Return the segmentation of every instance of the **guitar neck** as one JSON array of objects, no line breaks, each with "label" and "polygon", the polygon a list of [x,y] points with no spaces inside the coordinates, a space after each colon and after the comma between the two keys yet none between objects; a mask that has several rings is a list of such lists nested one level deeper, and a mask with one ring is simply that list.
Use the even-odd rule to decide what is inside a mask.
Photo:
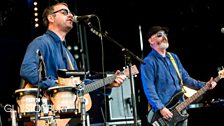
[{"label": "guitar neck", "polygon": [[115,74],[111,76],[107,77],[103,79],[98,80],[92,83],[85,85],[84,94],[88,93],[102,87],[107,85],[113,82],[118,75],[123,75],[130,76],[131,74],[134,75],[139,73],[138,69],[137,69],[136,65],[134,65],[130,67],[132,69],[129,69],[129,67],[125,69],[121,72],[119,74]]},{"label": "guitar neck", "polygon": [[[207,84],[195,93],[195,94],[188,98],[183,102],[176,106],[176,110],[179,112],[185,108],[194,101],[206,92],[209,88],[210,84],[206,83]],[[218,75],[218,77],[216,77],[213,81],[217,82],[221,79]]]},{"label": "guitar neck", "polygon": [[111,83],[115,80],[116,76],[117,75],[112,75],[114,76],[110,76],[103,79],[98,80],[92,83],[85,85],[85,87],[84,94],[88,93],[102,87]]}]

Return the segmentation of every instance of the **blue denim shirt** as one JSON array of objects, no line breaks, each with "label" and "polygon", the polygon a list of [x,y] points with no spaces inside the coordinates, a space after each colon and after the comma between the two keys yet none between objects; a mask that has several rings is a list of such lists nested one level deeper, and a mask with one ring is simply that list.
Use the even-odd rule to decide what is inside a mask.
[{"label": "blue denim shirt", "polygon": [[[162,57],[158,52],[153,49],[152,50],[144,59],[144,62],[147,64],[142,64],[141,67],[141,77],[144,91],[149,103],[150,103],[151,107],[155,112],[163,108],[171,99],[174,95],[182,90],[182,86],[181,85],[177,74],[168,54],[166,54],[166,57]],[[188,73],[184,68],[181,63],[177,55],[173,53],[171,53],[176,63],[183,81],[184,85],[189,85],[187,86],[195,89],[199,89],[204,86],[205,82],[201,82],[190,77]],[[184,99],[179,99],[182,100]]]},{"label": "blue denim shirt", "polygon": [[39,58],[37,52],[37,50],[39,50],[43,56],[46,67],[46,73],[47,78],[40,84],[41,88],[47,89],[48,88],[54,86],[56,86],[55,80],[59,79],[58,78],[57,74],[57,70],[62,69],[66,69],[70,70],[68,59],[66,52],[67,51],[70,58],[73,66],[76,71],[78,69],[75,61],[71,54],[65,47],[59,37],[53,32],[48,30],[46,33],[36,38],[29,44],[24,57],[20,70],[20,76],[26,81],[34,85],[34,86],[38,86],[39,80],[38,74],[39,62]]}]

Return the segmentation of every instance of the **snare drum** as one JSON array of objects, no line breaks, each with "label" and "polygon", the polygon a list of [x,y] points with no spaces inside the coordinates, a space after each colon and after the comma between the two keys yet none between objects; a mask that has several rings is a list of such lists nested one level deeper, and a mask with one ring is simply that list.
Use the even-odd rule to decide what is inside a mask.
[{"label": "snare drum", "polygon": [[19,89],[15,91],[16,99],[16,101],[18,105],[18,114],[20,115],[20,119],[22,117],[28,117],[35,116],[35,111],[36,101],[36,97],[38,89],[36,88],[28,88],[26,89]]},{"label": "snare drum", "polygon": [[[53,105],[53,111],[60,115],[69,114],[76,114],[80,113],[80,101],[79,97],[76,96],[76,90],[74,86],[56,86],[48,89],[48,93],[50,97],[51,101]],[[86,110],[89,110],[91,107],[91,99],[89,94],[86,94],[84,95],[85,99]]]}]

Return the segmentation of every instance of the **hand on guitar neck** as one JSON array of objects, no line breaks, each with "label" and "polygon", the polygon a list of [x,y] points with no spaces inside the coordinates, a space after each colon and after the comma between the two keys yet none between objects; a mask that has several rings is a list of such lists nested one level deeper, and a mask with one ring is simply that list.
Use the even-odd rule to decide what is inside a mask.
[{"label": "hand on guitar neck", "polygon": [[112,83],[108,84],[110,85],[106,87],[108,88],[119,87],[120,87],[126,79],[127,76],[124,74],[119,74],[122,72],[119,70],[117,70],[115,74],[116,75],[117,75],[115,79]]},{"label": "hand on guitar neck", "polygon": [[[189,97],[190,97],[196,93],[198,91],[196,90],[195,90],[186,86],[183,86],[184,90],[185,91],[184,96],[188,98]],[[206,84],[208,85],[209,89],[213,89],[217,84],[215,81],[214,82],[212,77]]]},{"label": "hand on guitar neck", "polygon": [[207,84],[210,90],[214,88],[217,84],[217,83],[213,78],[213,76],[206,84],[206,86]]},{"label": "hand on guitar neck", "polygon": [[[164,108],[160,110],[160,112],[163,118],[167,120],[171,119],[173,116],[173,114],[168,108],[164,107]],[[212,76],[211,79],[205,84],[210,88],[208,89],[213,89],[217,84],[216,80],[215,82]],[[196,90],[189,88],[185,86],[184,87],[184,88],[186,92],[184,94],[185,96],[190,94],[186,94],[189,93],[194,93],[190,95],[192,96],[194,94],[197,92]],[[191,97],[189,96],[187,96],[189,97]]]}]

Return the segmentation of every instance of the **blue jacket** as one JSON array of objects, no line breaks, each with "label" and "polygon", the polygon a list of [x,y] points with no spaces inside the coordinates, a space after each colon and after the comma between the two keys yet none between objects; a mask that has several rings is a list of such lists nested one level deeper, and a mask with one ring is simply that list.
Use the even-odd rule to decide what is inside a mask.
[{"label": "blue jacket", "polygon": [[[182,90],[182,86],[180,82],[177,74],[168,54],[166,54],[166,57],[162,57],[158,52],[153,49],[152,50],[144,59],[145,64],[141,64],[141,77],[144,91],[149,103],[150,103],[151,107],[155,112],[163,108],[171,99],[174,95]],[[190,77],[188,73],[184,68],[181,63],[177,55],[173,53],[171,53],[171,54],[174,59],[176,63],[183,81],[184,85],[189,85],[187,86],[195,89],[199,89],[204,86],[205,82],[201,82]],[[184,99],[179,99],[182,100]]]},{"label": "blue jacket", "polygon": [[39,80],[38,74],[39,64],[40,61],[37,52],[37,50],[39,50],[43,56],[46,67],[46,73],[47,78],[40,84],[42,88],[46,89],[53,86],[56,86],[55,80],[57,80],[58,79],[57,72],[59,69],[66,69],[70,70],[68,59],[66,52],[67,51],[70,58],[73,66],[76,71],[78,69],[76,65],[76,63],[70,52],[66,49],[59,37],[53,32],[48,30],[46,33],[36,38],[29,44],[20,69],[20,76],[26,81],[34,85],[34,86],[38,86]]}]

